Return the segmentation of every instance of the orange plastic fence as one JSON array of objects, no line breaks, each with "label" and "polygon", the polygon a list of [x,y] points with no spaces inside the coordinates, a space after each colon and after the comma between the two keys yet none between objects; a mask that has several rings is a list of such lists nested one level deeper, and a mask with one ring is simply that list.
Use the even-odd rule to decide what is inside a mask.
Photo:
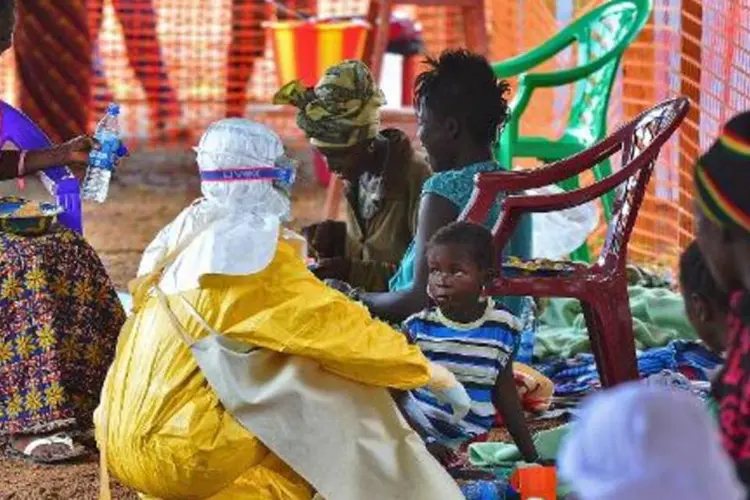
[{"label": "orange plastic fence", "polygon": [[[123,104],[124,129],[132,141],[156,145],[191,141],[209,122],[228,115],[247,115],[270,123],[294,146],[305,144],[288,111],[270,110],[266,103],[278,84],[270,42],[260,24],[274,15],[287,20],[314,13],[322,17],[365,15],[368,0],[280,0],[275,6],[263,0],[88,0],[94,78],[91,122],[100,115],[106,102],[113,98]],[[631,256],[638,261],[672,265],[692,234],[691,166],[698,154],[716,135],[720,124],[737,111],[748,107],[750,96],[750,3],[746,0],[655,0],[655,13],[643,34],[625,55],[610,110],[610,127],[634,115],[652,103],[678,93],[689,96],[694,107],[677,137],[663,150],[631,247]],[[521,53],[542,42],[574,17],[599,4],[601,0],[486,0],[492,57],[498,59]],[[445,47],[462,45],[460,14],[452,7],[405,8],[422,23],[428,52],[434,53]],[[553,136],[560,132],[572,96],[569,89],[557,89],[535,95],[523,127],[529,132]],[[17,77],[11,51],[0,60],[0,97],[18,104]],[[385,123],[395,123],[413,133],[412,115],[387,113]],[[570,66],[575,60],[570,49],[548,64],[550,68]],[[603,235],[601,231],[591,239],[594,246]]]}]

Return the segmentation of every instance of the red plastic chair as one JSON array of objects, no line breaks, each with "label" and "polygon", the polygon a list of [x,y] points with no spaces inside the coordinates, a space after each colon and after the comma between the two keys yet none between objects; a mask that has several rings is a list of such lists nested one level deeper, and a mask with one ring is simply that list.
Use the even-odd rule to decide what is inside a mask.
[{"label": "red plastic chair", "polygon": [[645,112],[610,136],[588,149],[569,158],[538,169],[478,175],[472,199],[461,218],[471,221],[483,221],[497,195],[501,193],[521,193],[527,189],[551,185],[578,175],[592,168],[621,151],[621,167],[610,176],[588,186],[564,193],[545,196],[510,194],[502,201],[500,216],[493,230],[500,260],[502,250],[510,239],[523,214],[538,212],[553,212],[584,204],[614,190],[616,194],[613,213],[604,245],[597,261],[593,264],[575,263],[563,261],[522,261],[498,263],[500,273],[487,292],[494,296],[573,297],[581,301],[592,347],[603,387],[607,387],[629,380],[638,379],[632,320],[627,289],[626,265],[627,247],[632,230],[660,149],[675,131],[686,115],[690,104],[684,97],[662,103]]}]

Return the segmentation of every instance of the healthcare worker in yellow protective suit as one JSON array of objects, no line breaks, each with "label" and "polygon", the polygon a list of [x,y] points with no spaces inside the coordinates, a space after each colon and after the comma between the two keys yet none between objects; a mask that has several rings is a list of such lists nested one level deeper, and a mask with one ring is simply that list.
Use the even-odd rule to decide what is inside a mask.
[{"label": "healthcare worker in yellow protective suit", "polygon": [[386,388],[409,389],[426,385],[453,406],[458,419],[468,411],[469,397],[448,371],[430,364],[418,349],[384,323],[374,320],[365,308],[317,280],[304,265],[304,239],[281,226],[290,214],[289,188],[294,172],[284,161],[280,137],[264,126],[242,119],[228,119],[210,126],[197,149],[203,196],[160,232],[143,256],[138,279],[133,282],[134,310],[120,337],[95,418],[97,439],[102,454],[103,498],[108,496],[108,472],[146,498],[277,499],[310,499],[316,493],[327,500],[409,499],[420,500],[463,498],[456,484],[431,456],[397,411]]}]

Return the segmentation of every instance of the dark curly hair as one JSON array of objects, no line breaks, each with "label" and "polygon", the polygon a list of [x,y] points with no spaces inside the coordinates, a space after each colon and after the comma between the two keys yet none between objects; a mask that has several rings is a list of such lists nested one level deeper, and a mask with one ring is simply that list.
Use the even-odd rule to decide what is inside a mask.
[{"label": "dark curly hair", "polygon": [[721,312],[727,312],[729,307],[729,299],[728,295],[720,290],[715,281],[696,242],[694,240],[684,252],[681,257],[679,265],[680,277],[680,285],[685,296],[695,293],[700,295],[709,300],[719,308]]},{"label": "dark curly hair", "polygon": [[472,138],[479,144],[491,143],[496,140],[498,128],[508,119],[508,103],[504,96],[510,89],[509,82],[496,78],[487,59],[481,55],[470,52],[464,49],[443,51],[437,59],[429,57],[424,62],[430,68],[418,76],[415,83],[415,97],[417,105],[426,106],[432,111],[442,116],[450,116],[463,120]]},{"label": "dark curly hair", "polygon": [[489,271],[493,269],[495,265],[495,248],[492,234],[488,229],[481,225],[461,221],[463,222],[455,222],[441,228],[432,236],[427,245],[427,252],[435,246],[444,245],[453,245],[460,246],[466,249],[475,264],[483,271]]}]

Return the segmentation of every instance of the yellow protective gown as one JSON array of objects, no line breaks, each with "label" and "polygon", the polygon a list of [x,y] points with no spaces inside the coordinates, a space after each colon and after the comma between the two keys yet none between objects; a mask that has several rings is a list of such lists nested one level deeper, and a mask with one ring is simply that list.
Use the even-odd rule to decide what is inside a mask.
[{"label": "yellow protective gown", "polygon": [[[182,340],[171,328],[168,316],[155,297],[135,292],[134,313],[124,327],[118,343],[116,356],[104,385],[100,406],[95,415],[96,435],[110,471],[121,482],[152,498],[271,499],[311,499],[313,489],[225,411]],[[184,293],[202,317],[216,330],[233,339],[264,348],[317,360],[323,368],[346,378],[368,385],[408,389],[426,385],[431,377],[427,361],[417,347],[408,345],[403,335],[371,317],[366,309],[324,285],[308,271],[293,246],[281,240],[272,263],[259,274],[239,277],[203,276],[200,289]],[[189,334],[198,340],[206,333],[184,309],[173,308]]]}]

